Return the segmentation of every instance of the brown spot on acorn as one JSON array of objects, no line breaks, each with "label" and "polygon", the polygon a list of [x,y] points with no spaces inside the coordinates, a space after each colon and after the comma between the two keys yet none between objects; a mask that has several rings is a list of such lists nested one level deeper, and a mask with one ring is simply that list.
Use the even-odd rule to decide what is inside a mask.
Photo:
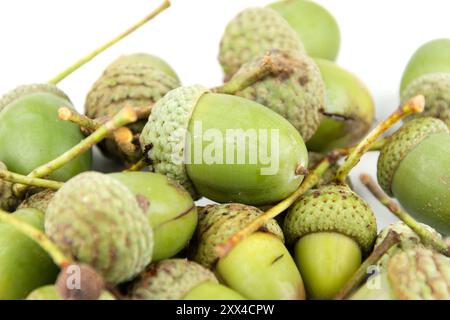
[{"label": "brown spot on acorn", "polygon": [[85,264],[73,264],[61,270],[56,282],[57,291],[64,300],[97,300],[100,296],[105,285],[103,278],[91,267]]}]

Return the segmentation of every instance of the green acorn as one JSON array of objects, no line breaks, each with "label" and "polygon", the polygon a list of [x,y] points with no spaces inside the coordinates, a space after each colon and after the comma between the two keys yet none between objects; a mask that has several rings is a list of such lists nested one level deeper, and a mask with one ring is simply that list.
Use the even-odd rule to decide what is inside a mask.
[{"label": "green acorn", "polygon": [[[14,194],[13,189],[12,191],[13,184],[4,180],[0,179],[0,209],[3,210],[10,212],[15,210],[20,201]],[[2,162],[0,162],[0,170],[7,170],[7,169],[6,165]]]},{"label": "green acorn", "polygon": [[172,259],[168,260],[164,260],[150,266],[148,270],[141,275],[134,284],[130,295],[132,299],[145,300],[241,300],[245,299],[242,296],[230,289],[218,283],[217,279],[211,271],[194,262],[183,259]]},{"label": "green acorn", "polygon": [[307,0],[283,0],[270,4],[269,7],[273,9],[283,16],[292,28],[298,33],[308,55],[333,61],[336,60],[340,46],[340,31],[336,20],[325,8],[315,2]]},{"label": "green acorn", "polygon": [[[26,300],[63,300],[59,295],[58,293],[55,285],[47,285],[36,289],[32,292],[26,297]],[[106,291],[104,291],[98,300],[116,300],[113,295]]]},{"label": "green acorn", "polygon": [[137,197],[142,207],[146,209],[146,215],[151,226],[154,232],[154,246],[152,260],[154,262],[172,257],[185,248],[194,233],[198,221],[197,209],[189,193],[184,190],[182,186],[162,175],[148,172],[122,172],[109,175],[118,180],[131,190]]},{"label": "green acorn", "polygon": [[250,235],[239,243],[224,257],[220,258],[217,251],[217,246],[223,243],[243,227],[263,213],[262,211],[256,208],[239,204],[224,204],[206,207],[201,213],[196,237],[192,247],[191,254],[193,260],[208,268],[215,270],[216,274],[230,287],[250,299],[272,299],[281,300],[304,299],[304,289],[302,279],[289,253],[283,243],[284,237],[279,225],[273,220],[266,224],[263,229]]},{"label": "green acorn", "polygon": [[307,143],[308,150],[325,153],[337,148],[344,148],[349,147],[359,142],[368,132],[373,124],[375,113],[375,108],[374,101],[370,92],[366,86],[355,75],[340,67],[332,62],[320,59],[315,59],[325,83],[326,91],[326,100],[320,125],[313,136]]},{"label": "green acorn", "polygon": [[218,202],[237,202],[255,205],[271,204],[288,196],[301,184],[307,165],[307,152],[302,138],[296,129],[284,118],[262,105],[243,98],[229,95],[213,93],[200,86],[179,87],[170,92],[155,105],[140,138],[141,147],[155,172],[164,174],[183,185],[195,199],[202,195]]},{"label": "green acorn", "polygon": [[131,279],[143,270],[151,261],[153,246],[153,232],[148,222],[148,218],[140,206],[134,194],[120,182],[109,176],[93,172],[86,172],[75,177],[66,183],[54,196],[48,207],[45,218],[45,232],[60,248],[63,252],[81,262],[92,266],[101,274],[108,283],[117,284]]},{"label": "green acorn", "polygon": [[49,189],[45,189],[45,190],[40,191],[28,197],[23,201],[20,204],[17,209],[19,209],[32,208],[37,209],[45,213],[51,200],[52,200],[55,193],[55,191]]},{"label": "green acorn", "polygon": [[450,39],[438,39],[426,43],[419,48],[410,59],[403,74],[400,91],[402,102],[415,95],[420,94],[424,95],[426,100],[426,107],[424,113],[410,118],[421,117],[434,117],[440,119],[450,125],[450,62],[448,58],[450,55]]},{"label": "green acorn", "polygon": [[[136,108],[147,107],[160,99],[169,91],[181,85],[178,77],[170,66],[163,60],[153,55],[142,53],[135,53],[137,54],[125,55],[120,57],[107,67],[100,78],[95,82],[87,96],[86,100],[85,111],[87,116],[94,119],[97,118],[112,117],[127,104]],[[103,152],[108,156],[121,160],[132,162],[139,159],[129,159],[119,148],[113,139],[106,139],[100,146]],[[146,121],[141,121],[129,126],[135,135],[140,133]]]},{"label": "green acorn", "polygon": [[358,290],[350,299],[355,300],[450,300],[450,260],[445,256],[425,248],[416,247],[415,249],[399,252],[390,259],[387,264],[387,268],[373,278],[369,278],[365,285]]},{"label": "green acorn", "polygon": [[450,166],[450,131],[444,122],[434,118],[418,118],[405,123],[389,140],[387,144],[382,148],[378,162],[377,176],[380,185],[387,194],[396,198],[405,209],[409,213],[418,220],[427,224],[446,235],[450,235],[450,200],[448,170]]},{"label": "green acorn", "polygon": [[288,244],[294,248],[296,262],[305,282],[308,297],[315,299],[331,299],[341,289],[359,267],[361,263],[362,257],[370,253],[377,234],[375,215],[364,200],[350,189],[347,185],[330,184],[309,191],[299,198],[289,210],[284,222],[284,230]]},{"label": "green acorn", "polygon": [[241,12],[232,20],[228,24],[222,37],[220,45],[219,58],[220,63],[224,71],[227,80],[244,64],[272,49],[287,51],[305,52],[302,44],[298,35],[280,15],[274,10],[267,8],[249,8]]}]

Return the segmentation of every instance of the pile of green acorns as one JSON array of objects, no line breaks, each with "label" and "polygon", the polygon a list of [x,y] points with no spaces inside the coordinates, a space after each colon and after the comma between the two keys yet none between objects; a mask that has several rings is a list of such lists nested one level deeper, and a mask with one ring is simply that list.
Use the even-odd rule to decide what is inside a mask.
[{"label": "pile of green acorns", "polygon": [[[66,72],[48,83],[21,86],[0,98],[0,299],[29,299],[46,300],[69,299],[213,299],[230,300],[253,299],[450,299],[450,262],[449,257],[450,207],[450,38],[428,42],[411,57],[401,83],[402,108],[372,131],[375,109],[369,89],[353,74],[334,63],[340,46],[340,32],[335,20],[326,9],[309,0],[285,0],[265,7],[242,10],[226,27],[220,43],[219,61],[224,71],[224,83],[221,87],[182,86],[176,73],[164,60],[146,53],[123,55],[108,66],[87,95],[84,115],[76,112],[67,95],[55,85],[70,73]],[[378,198],[403,220],[378,233],[374,213],[363,198],[353,191],[346,175],[368,149],[379,152],[378,181],[385,192],[399,201],[401,208],[378,189]],[[224,136],[229,129],[277,130],[279,145],[275,152],[268,141],[258,140],[256,145],[243,145],[231,140],[214,145],[204,143],[204,137],[195,133],[199,123],[204,131],[212,128]],[[278,170],[272,174],[261,174],[266,165],[261,159],[243,164],[193,162],[195,147],[201,145],[200,152],[220,161],[225,156],[217,150],[232,147],[232,157],[262,149],[278,153]],[[97,145],[105,155],[123,165],[122,172],[104,173],[92,171],[91,147]],[[386,128],[404,117],[403,126],[390,137],[380,137]],[[195,201],[205,196],[217,204],[197,208]],[[377,270],[375,277],[366,274],[368,263]]]}]

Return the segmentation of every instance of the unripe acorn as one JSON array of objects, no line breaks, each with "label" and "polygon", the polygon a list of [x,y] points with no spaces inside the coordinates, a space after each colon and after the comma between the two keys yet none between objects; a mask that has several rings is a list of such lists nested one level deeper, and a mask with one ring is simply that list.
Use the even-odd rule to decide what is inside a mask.
[{"label": "unripe acorn", "polygon": [[237,202],[255,205],[271,204],[293,193],[303,180],[304,171],[298,168],[307,168],[307,152],[302,138],[296,129],[284,118],[262,105],[246,99],[230,95],[211,93],[201,86],[179,87],[170,92],[155,105],[140,138],[141,147],[155,172],[164,174],[183,185],[191,194],[195,200],[201,195],[218,202]]},{"label": "unripe acorn", "polygon": [[[48,284],[54,283],[58,273],[58,269],[48,254],[36,243],[14,227],[0,222],[0,300],[13,300],[26,298],[30,292],[39,287]],[[14,212],[12,215],[38,229],[43,231],[44,227],[44,217],[43,213],[35,209],[25,209]]]},{"label": "unripe acorn", "polygon": [[429,225],[445,235],[450,235],[450,196],[449,189],[450,179],[448,175],[450,166],[450,131],[444,122],[434,118],[419,118],[407,122],[395,133],[389,138],[389,142],[382,148],[378,162],[377,176],[379,184],[387,194],[396,198],[408,213],[420,221]]},{"label": "unripe acorn", "polygon": [[[143,107],[147,107],[160,99],[169,91],[181,85],[177,75],[169,65],[163,60],[153,55],[142,53],[137,53],[122,56],[109,65],[98,80],[94,84],[88,94],[86,99],[85,110],[86,115],[91,118],[96,118],[111,117],[124,107],[128,105],[138,108]],[[132,162],[137,159],[129,159],[128,156],[121,152],[114,139],[107,139],[99,145],[102,151],[108,156],[120,160],[130,161]],[[129,126],[133,133],[137,134],[141,132],[145,124],[145,121],[140,121]]]},{"label": "unripe acorn", "polygon": [[299,198],[289,210],[284,222],[284,230],[288,244],[294,248],[296,262],[304,280],[308,297],[314,299],[329,299],[335,296],[360,266],[362,258],[370,252],[377,234],[377,228],[374,214],[364,200],[355,193],[346,185],[338,185],[330,184],[309,191]]},{"label": "unripe acorn", "polygon": [[[60,295],[59,295],[55,285],[47,285],[42,287],[38,288],[32,292],[27,296],[26,300],[63,300]],[[106,291],[103,291],[98,300],[116,300],[113,295]]]},{"label": "unripe acorn", "polygon": [[437,39],[424,44],[416,51],[409,61],[402,78],[401,87],[401,100],[405,101],[415,95],[420,94],[424,95],[426,100],[426,107],[424,113],[408,118],[425,117],[434,117],[440,119],[450,126],[450,61],[448,57],[450,56],[450,39]]},{"label": "unripe acorn", "polygon": [[369,278],[365,285],[355,292],[350,299],[355,300],[450,300],[450,260],[445,256],[428,249],[417,247],[416,248],[400,252],[393,256],[387,263],[387,268],[373,278]]},{"label": "unripe acorn", "polygon": [[340,46],[340,31],[337,22],[330,12],[320,5],[313,1],[305,0],[286,0],[282,1],[278,1],[268,6],[273,9],[283,16],[292,28],[298,33],[308,55],[333,61],[336,60]]},{"label": "unripe acorn", "polygon": [[[12,187],[13,187],[13,183],[8,182],[1,179],[0,180],[0,209],[6,211],[11,212],[15,210],[20,201],[14,194]],[[7,169],[6,165],[2,162],[0,162],[0,170],[7,170]]]},{"label": "unripe acorn", "polygon": [[326,87],[326,100],[322,114],[323,116],[320,125],[313,136],[307,142],[307,147],[309,151],[313,151],[325,153],[337,148],[345,148],[353,145],[357,143],[367,134],[371,127],[375,116],[375,108],[374,101],[370,92],[366,86],[353,74],[332,62],[320,59],[314,59],[319,68]]},{"label": "unripe acorn", "polygon": [[248,8],[239,13],[235,18],[228,23],[221,40],[219,54],[219,61],[222,66],[226,79],[228,79],[244,64],[263,54],[269,50],[276,49],[286,51],[305,52],[303,45],[298,35],[280,15],[276,11],[269,8]]},{"label": "unripe acorn", "polygon": [[154,262],[172,257],[185,248],[194,233],[198,221],[197,209],[190,195],[182,186],[163,175],[146,172],[122,172],[109,175],[124,184],[127,187],[135,194],[142,208],[144,208],[150,225],[154,232],[154,246],[152,260]]},{"label": "unripe acorn", "polygon": [[205,207],[200,214],[197,234],[193,242],[190,254],[194,260],[206,267],[214,270],[220,279],[230,287],[249,299],[297,300],[305,298],[304,288],[301,276],[292,258],[283,243],[284,237],[281,229],[275,220],[271,220],[260,230],[252,234],[234,246],[226,256],[220,258],[217,251],[217,246],[222,244],[238,231],[263,213],[262,211],[256,208],[239,204],[225,204]]},{"label": "unripe acorn", "polygon": [[20,205],[16,208],[18,209],[33,208],[42,211],[44,214],[47,210],[48,206],[50,202],[53,198],[55,191],[49,189],[45,189],[45,190],[40,191],[28,197],[20,203]]},{"label": "unripe acorn", "polygon": [[45,232],[59,247],[66,254],[78,261],[92,266],[101,274],[107,283],[117,284],[131,279],[142,271],[150,263],[153,249],[153,232],[148,222],[148,217],[139,204],[134,194],[124,185],[112,177],[94,172],[86,172],[75,177],[63,185],[54,196],[48,207],[45,218]]},{"label": "unripe acorn", "polygon": [[132,299],[145,300],[241,300],[245,299],[240,294],[220,284],[213,273],[209,270],[194,262],[183,259],[168,259],[151,265],[148,270],[139,277],[134,284],[130,295]]}]

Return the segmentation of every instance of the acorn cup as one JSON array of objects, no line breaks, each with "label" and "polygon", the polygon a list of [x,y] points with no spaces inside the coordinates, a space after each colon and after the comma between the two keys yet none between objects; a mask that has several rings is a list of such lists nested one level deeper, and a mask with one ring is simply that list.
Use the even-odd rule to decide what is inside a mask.
[{"label": "acorn cup", "polygon": [[308,55],[333,61],[336,60],[340,46],[340,31],[336,19],[325,8],[315,2],[307,0],[285,0],[272,3],[268,6],[279,13],[299,35],[302,42]]},{"label": "acorn cup", "polygon": [[45,189],[43,190],[38,192],[30,196],[23,200],[17,208],[18,209],[33,208],[39,210],[45,213],[51,200],[52,200],[55,193],[55,191],[50,189]]},{"label": "acorn cup", "polygon": [[[146,109],[161,98],[169,91],[181,85],[178,77],[170,66],[163,60],[153,55],[142,53],[126,55],[120,57],[108,66],[100,78],[96,81],[87,95],[85,109],[86,116],[95,119],[110,118],[126,105],[130,105],[136,108]],[[113,138],[106,140],[99,145],[104,154],[109,157],[127,162],[133,163],[143,157],[138,147],[133,149],[134,152],[124,152]],[[128,126],[134,136],[140,133],[145,124],[145,119]],[[134,139],[130,142],[138,145],[140,143]]]},{"label": "acorn cup", "polygon": [[450,260],[445,256],[431,250],[419,247],[413,249],[399,252],[388,260],[386,269],[382,270],[382,272],[372,277],[358,290],[352,295],[350,299],[355,300],[450,300]]},{"label": "acorn cup", "polygon": [[426,106],[423,114],[410,117],[412,119],[419,117],[434,117],[443,121],[450,127],[450,62],[448,58],[450,55],[450,39],[437,39],[424,44],[418,49],[411,58],[406,67],[402,77],[400,92],[401,100],[404,101],[415,95],[420,94],[424,95],[426,100]]},{"label": "acorn cup", "polygon": [[307,152],[302,137],[290,123],[279,115],[262,105],[243,98],[224,94],[212,93],[207,89],[200,86],[176,88],[156,103],[140,137],[141,147],[153,171],[164,174],[181,184],[196,200],[200,195],[221,203],[236,202],[254,205],[270,204],[282,199],[294,192],[302,181],[307,167]]},{"label": "acorn cup", "polygon": [[417,219],[429,225],[445,235],[450,235],[450,201],[448,169],[450,165],[450,132],[446,124],[440,120],[433,118],[426,117],[412,120],[407,122],[395,133],[391,137],[386,145],[382,148],[378,162],[378,169],[377,174],[379,184],[387,194],[396,198],[408,213]]},{"label": "acorn cup", "polygon": [[[168,7],[170,3],[166,0],[163,4],[148,16],[120,35],[81,59],[45,84],[36,84],[21,86],[8,93],[0,99],[0,153],[0,159],[11,171],[22,174],[28,174],[35,168],[51,160],[82,140],[83,136],[78,127],[72,123],[60,121],[57,117],[59,107],[63,105],[73,108],[68,98],[56,85],[77,69],[143,25]],[[91,156],[88,152],[68,163],[62,168],[52,173],[51,178],[62,181],[66,181],[72,177],[91,168]]]},{"label": "acorn cup", "polygon": [[183,259],[168,259],[151,265],[133,284],[130,294],[131,299],[144,300],[245,300],[240,294],[225,286],[220,284],[213,273],[209,270],[194,262]]},{"label": "acorn cup", "polygon": [[297,300],[305,298],[304,288],[301,276],[284,244],[284,237],[281,229],[275,220],[271,220],[262,228],[239,243],[225,256],[220,259],[217,247],[246,224],[260,216],[263,212],[257,208],[238,204],[224,204],[205,207],[201,212],[196,236],[193,240],[190,256],[193,260],[214,271],[222,281],[230,287],[249,299]]}]

